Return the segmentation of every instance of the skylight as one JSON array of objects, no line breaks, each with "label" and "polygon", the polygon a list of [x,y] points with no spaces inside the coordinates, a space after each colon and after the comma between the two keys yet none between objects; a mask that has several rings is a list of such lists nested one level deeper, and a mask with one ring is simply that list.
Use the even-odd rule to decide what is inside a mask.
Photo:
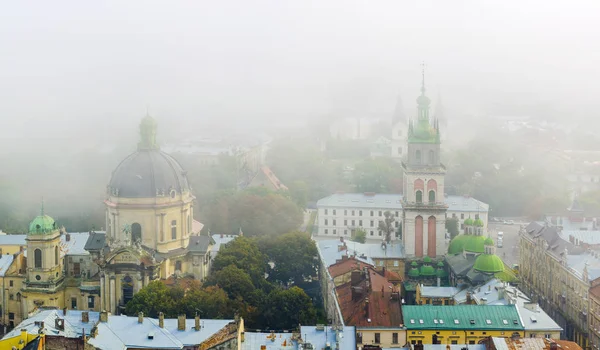
[{"label": "skylight", "polygon": [[415,322],[414,318],[413,320],[412,318],[410,321],[411,324],[414,324]]},{"label": "skylight", "polygon": [[438,324],[438,320],[436,319],[432,320],[434,321],[434,324]]},{"label": "skylight", "polygon": [[444,320],[440,319],[439,322],[440,324],[444,324]]},{"label": "skylight", "polygon": [[423,324],[424,322],[421,318],[419,321],[420,324]]},{"label": "skylight", "polygon": [[503,320],[503,324],[508,325],[508,321],[507,320]]},{"label": "skylight", "polygon": [[471,319],[470,322],[470,324],[474,325],[475,324],[475,320],[473,319]]},{"label": "skylight", "polygon": [[457,319],[455,319],[454,322],[455,324],[459,324],[459,320]]},{"label": "skylight", "polygon": [[491,320],[487,319],[489,320],[486,320],[486,324],[491,325],[492,324]]}]

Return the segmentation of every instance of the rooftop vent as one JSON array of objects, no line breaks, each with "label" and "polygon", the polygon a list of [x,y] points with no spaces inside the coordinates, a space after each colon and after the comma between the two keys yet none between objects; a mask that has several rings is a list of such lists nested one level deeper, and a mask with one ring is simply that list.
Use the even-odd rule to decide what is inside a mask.
[{"label": "rooftop vent", "polygon": [[506,325],[508,325],[508,321],[507,320],[503,320],[503,324]]},{"label": "rooftop vent", "polygon": [[487,319],[489,320],[486,320],[486,324],[491,325],[492,324],[491,320]]},{"label": "rooftop vent", "polygon": [[471,325],[474,325],[475,324],[475,320],[473,319],[471,319],[470,322]]},{"label": "rooftop vent", "polygon": [[147,336],[147,338],[151,340],[154,339],[155,333],[153,332],[149,332]]},{"label": "rooftop vent", "polygon": [[459,324],[461,322],[457,319],[455,319],[454,322],[455,324]]},{"label": "rooftop vent", "polygon": [[535,316],[531,316],[530,318],[533,323],[537,323],[537,320]]}]

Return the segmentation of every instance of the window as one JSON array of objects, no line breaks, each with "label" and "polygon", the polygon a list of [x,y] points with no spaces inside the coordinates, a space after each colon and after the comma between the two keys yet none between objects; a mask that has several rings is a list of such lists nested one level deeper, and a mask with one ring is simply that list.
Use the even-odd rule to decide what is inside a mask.
[{"label": "window", "polygon": [[334,228],[332,233],[335,235],[337,234],[336,229],[335,230]]},{"label": "window", "polygon": [[58,246],[55,246],[55,265],[58,266],[59,264],[59,251]]},{"label": "window", "polygon": [[188,221],[188,225],[187,230],[189,236],[190,231],[191,233],[192,227],[192,222],[191,217],[188,213],[187,219]]},{"label": "window", "polygon": [[394,267],[398,267],[399,265],[399,261],[398,260],[394,260]]},{"label": "window", "polygon": [[17,301],[21,301],[21,294],[19,291],[16,295],[16,299]]},{"label": "window", "polygon": [[362,333],[358,332],[360,333],[356,333],[356,339],[357,343],[361,343],[362,345]]},{"label": "window", "polygon": [[352,220],[352,225],[354,228],[355,224],[355,220]]},{"label": "window", "polygon": [[328,225],[328,219],[325,219],[324,222],[325,225]]},{"label": "window", "polygon": [[399,226],[399,222],[396,221],[395,223],[395,227],[398,228]]},{"label": "window", "polygon": [[79,276],[81,272],[80,271],[80,263],[76,262],[78,263],[73,263],[73,272],[72,270],[73,276]]},{"label": "window", "polygon": [[348,231],[346,230],[344,230],[344,235],[347,235]]},{"label": "window", "polygon": [[469,344],[471,345],[475,344],[475,341],[473,340],[469,340]]},{"label": "window", "polygon": [[479,215],[480,214],[475,214],[475,220],[478,220],[480,218]]},{"label": "window", "polygon": [[464,219],[464,213],[461,213],[461,219]]},{"label": "window", "polygon": [[379,236],[382,236],[382,231],[379,231]]},{"label": "window", "polygon": [[397,153],[400,154],[402,154],[402,147],[398,147],[397,149]]},{"label": "window", "polygon": [[172,220],[171,225],[171,233],[172,239],[176,239],[177,237],[177,224],[176,220]]},{"label": "window", "polygon": [[416,193],[416,202],[418,203],[422,203],[422,192],[421,190],[417,190]]},{"label": "window", "polygon": [[359,226],[363,227],[362,226],[363,222],[362,220],[359,220]]},{"label": "window", "polygon": [[359,216],[362,216],[362,210],[359,211]]},{"label": "window", "polygon": [[334,209],[333,211],[333,215],[336,215],[336,210]]},{"label": "window", "polygon": [[458,344],[457,340],[453,340],[452,339],[451,344],[454,345]]},{"label": "window", "polygon": [[420,164],[421,162],[421,151],[419,150],[418,149],[415,153],[415,160],[416,164]]},{"label": "window", "polygon": [[9,282],[9,286],[12,287],[13,287],[13,280],[10,280]]},{"label": "window", "polygon": [[411,344],[414,345],[416,345],[416,341],[415,340],[411,340]]},{"label": "window", "polygon": [[370,233],[371,237],[372,236],[374,235],[374,231],[371,230]]},{"label": "window", "polygon": [[71,297],[71,308],[75,310],[77,309],[77,299],[73,297],[72,299]]},{"label": "window", "polygon": [[337,220],[333,219],[333,226],[336,226],[336,221]]},{"label": "window", "polygon": [[352,216],[355,216],[355,210],[352,210]]},{"label": "window", "polygon": [[327,215],[328,215],[328,209],[324,209],[324,214]]},{"label": "window", "polygon": [[175,270],[178,271],[182,271],[182,262],[178,260],[177,262],[176,260],[175,266]]},{"label": "window", "polygon": [[344,210],[344,215],[347,215],[347,210]]},{"label": "window", "polygon": [[374,211],[370,211],[370,216],[374,216]]},{"label": "window", "polygon": [[142,231],[141,226],[139,223],[133,223],[131,226],[131,238],[132,242],[136,242],[139,241],[141,242]]},{"label": "window", "polygon": [[396,218],[397,217],[399,217],[399,213],[397,210],[395,213]]},{"label": "window", "polygon": [[381,218],[382,215],[382,211],[379,211],[378,214]]},{"label": "window", "polygon": [[13,320],[15,318],[15,314],[11,312],[9,314],[9,319]]},{"label": "window", "polygon": [[392,343],[394,344],[398,344],[398,333],[394,332],[392,335]]},{"label": "window", "polygon": [[429,193],[429,202],[431,203],[435,203],[435,192],[432,190],[430,190]]},{"label": "window", "polygon": [[370,222],[370,226],[372,227],[376,226],[374,224],[374,222],[372,219]]},{"label": "window", "polygon": [[88,308],[93,309],[94,307],[94,298],[95,300],[94,296],[88,296]]},{"label": "window", "polygon": [[324,232],[326,234],[328,234],[328,229],[325,229]]},{"label": "window", "polygon": [[10,294],[9,296],[9,300],[14,300],[14,294]]},{"label": "window", "polygon": [[375,343],[378,343],[376,344],[380,343],[380,333],[375,333]]},{"label": "window", "polygon": [[344,226],[347,226],[347,220],[344,220]]},{"label": "window", "polygon": [[429,163],[432,164],[434,163],[434,152],[435,151],[431,150],[429,152]]},{"label": "window", "polygon": [[42,266],[42,251],[39,249],[35,249],[34,254],[34,267],[37,268],[41,268]]}]

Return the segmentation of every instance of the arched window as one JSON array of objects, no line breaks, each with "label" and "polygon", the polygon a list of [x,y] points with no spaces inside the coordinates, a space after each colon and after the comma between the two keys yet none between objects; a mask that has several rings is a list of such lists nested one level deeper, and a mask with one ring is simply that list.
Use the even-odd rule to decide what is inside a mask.
[{"label": "arched window", "polygon": [[58,246],[55,246],[55,265],[59,265],[59,250]]},{"label": "arched window", "polygon": [[418,203],[422,203],[422,191],[418,190],[416,192],[416,202]]},{"label": "arched window", "polygon": [[430,164],[434,164],[434,152],[433,150],[429,150],[429,162]]},{"label": "arched window", "polygon": [[415,153],[415,160],[417,164],[420,164],[421,162],[421,151],[419,150],[418,149]]},{"label": "arched window", "polygon": [[172,220],[171,225],[171,231],[172,239],[176,239],[177,237],[177,224],[176,220]]},{"label": "arched window", "polygon": [[430,190],[429,193],[429,202],[431,203],[435,203],[435,192],[432,190]]},{"label": "arched window", "polygon": [[127,304],[133,297],[133,280],[130,276],[126,275],[123,279],[121,283],[122,285],[122,290],[123,304]]},{"label": "arched window", "polygon": [[180,271],[181,273],[182,269],[182,262],[178,260],[177,262],[176,260],[175,267],[175,271]]},{"label": "arched window", "polygon": [[142,231],[141,226],[139,223],[133,223],[131,226],[132,243],[133,242],[141,241],[142,235]]},{"label": "arched window", "polygon": [[41,268],[42,266],[42,251],[39,249],[35,249],[34,254],[34,267],[37,268]]}]

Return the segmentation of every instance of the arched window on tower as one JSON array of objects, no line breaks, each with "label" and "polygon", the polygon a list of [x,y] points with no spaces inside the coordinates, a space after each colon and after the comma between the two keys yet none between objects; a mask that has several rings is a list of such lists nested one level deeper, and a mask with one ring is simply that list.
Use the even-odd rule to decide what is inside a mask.
[{"label": "arched window on tower", "polygon": [[422,163],[421,162],[421,152],[420,150],[416,150],[415,155],[415,162],[418,164]]},{"label": "arched window on tower", "polygon": [[422,203],[423,199],[422,200],[422,195],[423,195],[421,190],[417,190],[416,193],[416,202],[418,203]]},{"label": "arched window on tower", "polygon": [[429,192],[429,202],[431,203],[435,203],[436,199],[435,198],[435,191],[431,190]]},{"label": "arched window on tower", "polygon": [[434,152],[433,150],[429,150],[429,164],[434,164]]},{"label": "arched window on tower", "polygon": [[131,235],[132,243],[138,242],[139,240],[141,244],[142,233],[142,229],[140,224],[138,223],[133,223],[131,226]]},{"label": "arched window on tower", "polygon": [[41,268],[42,266],[42,251],[39,249],[35,249],[34,254],[34,267],[37,268]]},{"label": "arched window on tower", "polygon": [[177,224],[176,220],[172,220],[171,225],[171,230],[172,238],[173,240],[177,238]]},{"label": "arched window on tower", "polygon": [[58,246],[55,246],[55,265],[59,266],[59,250]]}]

